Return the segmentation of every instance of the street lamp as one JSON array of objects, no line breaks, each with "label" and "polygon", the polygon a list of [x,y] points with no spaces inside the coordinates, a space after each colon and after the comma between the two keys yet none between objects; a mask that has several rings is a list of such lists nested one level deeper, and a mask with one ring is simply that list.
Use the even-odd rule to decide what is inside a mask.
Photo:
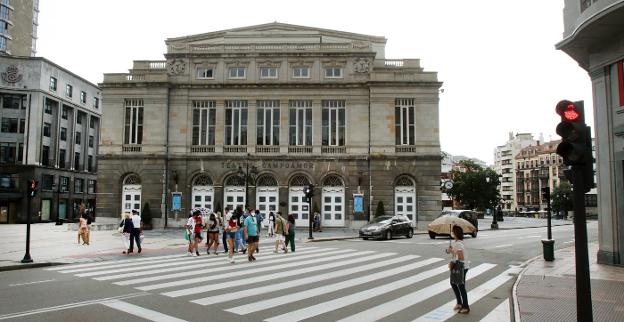
[{"label": "street lamp", "polygon": [[[497,216],[497,210],[494,206],[492,209],[492,211],[493,217],[491,225],[491,229],[498,229]],[[489,176],[486,176],[486,182],[489,184],[492,180]],[[498,183],[499,185],[500,183],[500,179]],[[501,176],[499,175],[499,177],[503,177]]]},{"label": "street lamp", "polygon": [[238,174],[245,182],[245,209],[247,209],[249,205],[249,194],[248,189],[249,185],[249,181],[252,181],[252,184],[255,185],[256,176],[260,173],[255,165],[251,166],[251,170],[248,161],[246,161],[246,166],[245,171],[243,171],[241,166],[239,166],[238,170]]}]

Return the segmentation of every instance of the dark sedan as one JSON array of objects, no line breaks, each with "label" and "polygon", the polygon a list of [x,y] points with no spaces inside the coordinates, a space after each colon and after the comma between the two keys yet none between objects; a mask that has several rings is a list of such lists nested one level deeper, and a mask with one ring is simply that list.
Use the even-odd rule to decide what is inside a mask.
[{"label": "dark sedan", "polygon": [[366,240],[369,238],[378,238],[391,239],[395,236],[404,236],[407,238],[412,238],[413,234],[413,229],[411,225],[411,221],[405,216],[399,215],[394,216],[380,216],[376,217],[368,224],[360,228],[359,232],[359,236]]}]

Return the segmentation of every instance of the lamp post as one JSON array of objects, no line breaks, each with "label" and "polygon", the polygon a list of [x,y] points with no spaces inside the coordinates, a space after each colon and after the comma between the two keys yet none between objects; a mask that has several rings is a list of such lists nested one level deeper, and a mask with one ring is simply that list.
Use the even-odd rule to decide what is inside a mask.
[{"label": "lamp post", "polygon": [[239,166],[238,171],[238,175],[244,179],[245,183],[245,209],[247,209],[249,205],[249,193],[248,189],[249,185],[249,181],[251,181],[255,186],[255,180],[259,172],[256,166],[255,165],[251,166],[251,170],[249,165],[249,161],[247,159],[246,164],[245,171],[243,171],[241,166]]},{"label": "lamp post", "polygon": [[[491,229],[498,229],[497,216],[497,210],[494,206],[492,209],[492,213],[493,217],[491,225]],[[486,178],[486,182],[489,184],[492,180],[488,175]],[[500,185],[500,181],[499,179],[499,183]]]}]

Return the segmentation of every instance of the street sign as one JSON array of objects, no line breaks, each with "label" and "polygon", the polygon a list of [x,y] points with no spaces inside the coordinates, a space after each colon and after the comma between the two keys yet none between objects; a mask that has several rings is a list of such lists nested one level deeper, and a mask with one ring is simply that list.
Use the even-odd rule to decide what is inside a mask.
[{"label": "street sign", "polygon": [[181,211],[181,201],[182,193],[180,192],[172,192],[172,211]]}]

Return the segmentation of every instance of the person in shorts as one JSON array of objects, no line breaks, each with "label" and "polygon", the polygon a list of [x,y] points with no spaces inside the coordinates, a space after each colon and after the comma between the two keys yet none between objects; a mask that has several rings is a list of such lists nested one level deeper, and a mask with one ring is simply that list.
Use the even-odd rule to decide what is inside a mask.
[{"label": "person in shorts", "polygon": [[234,250],[234,243],[236,239],[238,228],[237,222],[235,217],[232,212],[225,213],[224,228],[224,234],[226,237],[228,248],[228,256],[230,263],[234,263],[234,256],[233,258]]},{"label": "person in shorts", "polygon": [[193,253],[192,253],[194,245],[194,241],[193,234],[195,225],[195,221],[194,217],[192,213],[190,213],[187,221],[186,226],[187,231],[186,231],[188,243],[187,250],[189,256],[193,256]]},{"label": "person in shorts", "polygon": [[217,255],[218,245],[219,247],[219,241],[218,236],[219,238],[220,223],[219,219],[215,213],[211,213],[207,221],[207,244],[206,242],[207,248],[207,254],[210,255],[210,249],[214,243],[214,254]]},{"label": "person in shorts", "polygon": [[284,235],[286,227],[286,222],[284,218],[282,216],[281,212],[277,212],[277,215],[275,221],[275,225],[274,229],[276,238],[275,247],[274,253],[277,253],[280,245],[282,246],[281,249],[285,249],[285,243],[284,245],[285,237]]},{"label": "person in shorts", "polygon": [[194,218],[195,222],[193,238],[194,238],[194,247],[196,256],[200,256],[198,249],[203,239],[202,234],[202,220],[201,213],[199,210],[195,210],[193,214],[194,214]]},{"label": "person in shorts", "polygon": [[244,220],[243,224],[245,236],[247,240],[249,252],[248,253],[248,258],[249,262],[257,260],[253,255],[256,248],[259,240],[258,235],[259,232],[258,227],[257,217],[255,212],[251,211],[249,216]]}]

